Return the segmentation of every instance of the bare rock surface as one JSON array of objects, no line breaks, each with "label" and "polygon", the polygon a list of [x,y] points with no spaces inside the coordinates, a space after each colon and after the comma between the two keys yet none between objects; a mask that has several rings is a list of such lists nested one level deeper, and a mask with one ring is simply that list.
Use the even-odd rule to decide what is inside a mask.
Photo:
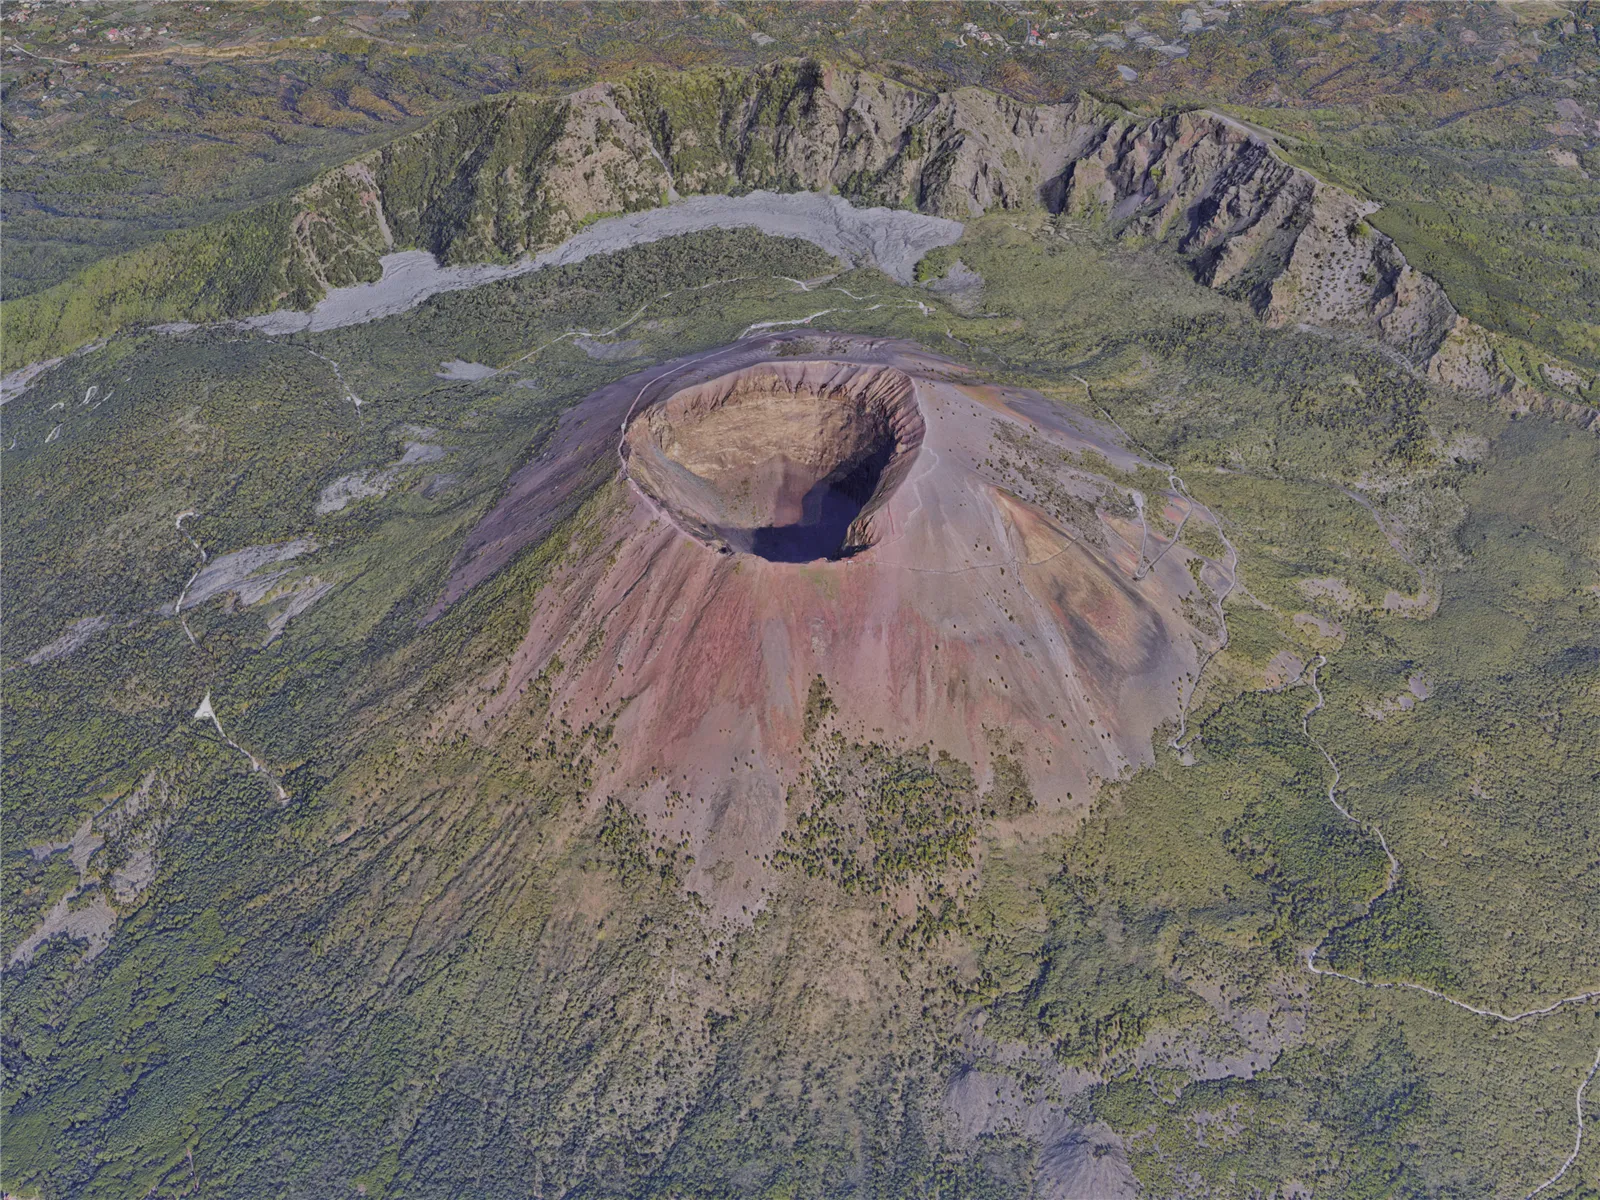
[{"label": "bare rock surface", "polygon": [[1097,1122],[1086,1127],[1074,1129],[1044,1148],[1039,1159],[1039,1195],[1048,1200],[1079,1200],[1084,1197],[1093,1197],[1097,1200],[1134,1200],[1140,1190],[1120,1138],[1104,1123]]},{"label": "bare rock surface", "polygon": [[493,376],[497,373],[495,368],[486,365],[458,360],[449,360],[440,364],[441,368],[435,375],[439,378],[451,381],[474,381]]},{"label": "bare rock surface", "polygon": [[[1085,94],[1056,104],[1028,104],[979,87],[927,92],[855,68],[792,59],[748,70],[714,68],[685,74],[647,72],[559,97],[513,94],[490,97],[321,176],[301,192],[284,254],[293,296],[319,298],[312,309],[247,316],[241,324],[270,335],[331,329],[400,313],[441,292],[469,288],[679,234],[735,226],[810,240],[847,264],[874,264],[903,284],[927,249],[956,241],[963,223],[986,213],[1037,206],[1100,223],[1114,233],[1159,241],[1180,253],[1198,280],[1247,301],[1272,325],[1306,324],[1360,331],[1442,383],[1499,399],[1515,412],[1542,411],[1600,433],[1600,412],[1583,401],[1570,363],[1538,361],[1526,380],[1493,350],[1493,337],[1459,315],[1438,283],[1409,265],[1396,243],[1365,221],[1376,206],[1319,180],[1280,156],[1274,134],[1239,119],[1201,110],[1145,118]],[[1099,39],[1111,48],[1133,42],[1171,58],[1187,50],[1141,30]],[[53,359],[0,380],[0,402],[15,394]],[[1208,8],[1185,21],[1186,32],[1227,16]]]},{"label": "bare rock surface", "polygon": [[[602,524],[583,531],[594,551],[571,554],[543,587],[528,631],[494,696],[439,718],[486,730],[534,686],[570,724],[614,718],[616,753],[595,783],[596,795],[624,797],[659,836],[694,847],[690,885],[722,916],[736,919],[767,880],[763,863],[784,825],[784,791],[804,767],[808,693],[819,678],[863,738],[933,744],[990,779],[996,752],[991,730],[1006,730],[1040,808],[1053,811],[1085,805],[1095,785],[1152,759],[1152,731],[1179,711],[1183,681],[1216,640],[1184,614],[1206,606],[1194,574],[1218,571],[1183,545],[1147,545],[1141,570],[1141,530],[1107,516],[1079,514],[1093,536],[1070,530],[1046,509],[1042,486],[1021,493],[1003,481],[1004,430],[1047,446],[1038,461],[1107,503],[1127,503],[1118,485],[1074,463],[1103,459],[1124,470],[1141,464],[1105,427],[1030,392],[987,385],[965,368],[909,343],[833,334],[753,338],[617,380],[567,412],[546,450],[514,477],[501,501],[467,538],[435,613],[548,532],[624,463],[627,471]],[[857,492],[844,537],[801,553],[769,553],[752,532],[806,525],[804,497],[876,456],[877,475]],[[1196,505],[1189,521],[1213,519]]]},{"label": "bare rock surface", "polygon": [[[441,461],[450,453],[446,447],[425,441],[410,440],[405,442],[400,458],[387,467],[354,472],[335,478],[321,490],[314,509],[318,515],[329,515],[342,511],[356,501],[384,496],[401,481],[407,468]],[[424,436],[432,436],[433,430],[422,431]],[[484,368],[492,375],[493,369]],[[477,378],[470,375],[461,378]]]},{"label": "bare rock surface", "polygon": [[[1028,104],[978,88],[927,93],[859,70],[796,61],[750,71],[708,72],[695,85],[649,73],[554,100],[523,96],[485,101],[472,137],[517,146],[531,121],[559,127],[558,152],[488,180],[480,153],[445,168],[440,159],[456,159],[454,117],[328,175],[306,192],[307,216],[318,234],[297,240],[294,252],[326,296],[311,312],[266,314],[245,323],[269,333],[332,328],[401,311],[438,292],[476,285],[681,233],[740,226],[811,240],[847,263],[873,263],[902,283],[925,250],[957,239],[961,223],[991,211],[1037,205],[1104,223],[1116,232],[1170,243],[1202,282],[1246,299],[1272,324],[1303,322],[1358,328],[1424,367],[1463,326],[1440,286],[1410,266],[1393,242],[1364,221],[1375,207],[1321,181],[1280,158],[1269,134],[1236,119],[1200,110],[1145,119],[1085,95],[1058,104]],[[1508,373],[1444,365],[1436,372],[1479,390],[1500,387]],[[398,188],[414,158],[439,174],[436,196]],[[964,297],[966,280],[952,279],[953,290]],[[467,218],[452,208],[469,197]]]},{"label": "bare rock surface", "polygon": [[91,960],[109,945],[112,929],[115,923],[115,913],[103,893],[96,891],[91,899],[81,906],[74,907],[75,891],[63,897],[49,910],[41,924],[13,949],[6,965],[29,963],[41,945],[53,937],[62,936],[87,943],[84,960]]},{"label": "bare rock surface", "polygon": [[318,546],[312,538],[299,538],[288,542],[246,548],[219,556],[202,568],[189,584],[178,606],[179,610],[192,608],[226,591],[236,592],[244,604],[252,604],[263,598],[284,573],[264,569],[314,551]]},{"label": "bare rock surface", "polygon": [[926,285],[928,290],[944,298],[959,314],[967,316],[976,315],[980,309],[984,282],[982,276],[958,259],[947,270],[944,275]]},{"label": "bare rock surface", "polygon": [[31,653],[24,661],[28,666],[36,666],[71,654],[110,626],[110,618],[105,615],[95,615],[74,621],[61,636]]}]

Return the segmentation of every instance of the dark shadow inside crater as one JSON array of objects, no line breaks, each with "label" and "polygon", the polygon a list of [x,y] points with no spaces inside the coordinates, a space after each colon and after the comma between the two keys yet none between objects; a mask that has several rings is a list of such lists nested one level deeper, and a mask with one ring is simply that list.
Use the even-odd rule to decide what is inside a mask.
[{"label": "dark shadow inside crater", "polygon": [[762,363],[677,391],[633,418],[624,437],[623,453],[630,477],[687,531],[715,548],[786,564],[838,561],[870,549],[880,534],[879,514],[907,472],[925,432],[912,381],[900,371],[884,366],[811,360]]},{"label": "dark shadow inside crater", "polygon": [[839,469],[810,488],[800,500],[801,520],[781,526],[767,526],[745,531],[721,530],[729,544],[748,539],[747,552],[774,562],[795,563],[846,557],[845,544],[851,525],[878,488],[879,481],[894,452],[893,442],[879,445],[866,459]]}]

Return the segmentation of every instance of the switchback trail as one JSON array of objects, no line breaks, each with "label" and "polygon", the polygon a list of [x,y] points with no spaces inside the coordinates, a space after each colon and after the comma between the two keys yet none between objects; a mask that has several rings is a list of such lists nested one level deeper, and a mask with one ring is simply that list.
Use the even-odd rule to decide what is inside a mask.
[{"label": "switchback trail", "polygon": [[[1316,961],[1326,937],[1305,952],[1305,966],[1312,975],[1343,980],[1373,990],[1405,990],[1417,992],[1475,1015],[1510,1024],[1545,1016],[1569,1005],[1587,1003],[1600,999],[1600,988],[1558,999],[1544,1006],[1508,1014],[1466,1002],[1434,988],[1413,982],[1373,980],[1317,965]],[[1367,900],[1366,913],[1398,885],[1402,867],[1377,823],[1359,821],[1337,797],[1342,774],[1337,762],[1310,729],[1310,718],[1325,707],[1326,699],[1315,676],[1328,659],[1320,654],[1302,678],[1315,694],[1315,702],[1302,715],[1302,730],[1308,742],[1323,756],[1332,773],[1327,789],[1327,799],[1342,818],[1378,841],[1388,861],[1388,870],[1384,886]],[[1594,1063],[1581,1082],[1576,1095],[1577,1130],[1574,1148],[1555,1174],[1526,1194],[1523,1200],[1531,1200],[1555,1184],[1567,1173],[1581,1152],[1584,1136],[1584,1096],[1600,1067],[1600,1048]]]}]

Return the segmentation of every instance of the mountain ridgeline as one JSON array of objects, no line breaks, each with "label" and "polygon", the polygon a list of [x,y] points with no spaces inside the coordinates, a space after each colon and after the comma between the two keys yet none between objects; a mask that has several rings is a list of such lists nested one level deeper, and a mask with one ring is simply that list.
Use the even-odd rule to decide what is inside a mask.
[{"label": "mountain ridgeline", "polygon": [[759,68],[637,74],[556,98],[514,93],[489,97],[323,175],[291,198],[96,264],[74,280],[7,305],[7,369],[60,354],[124,327],[162,321],[204,321],[312,305],[329,289],[378,279],[381,255],[424,248],[448,264],[511,261],[558,244],[596,218],[659,206],[680,195],[774,190],[834,192],[859,205],[904,208],[965,221],[992,210],[1035,206],[1104,223],[1119,236],[1167,243],[1186,260],[1198,281],[1247,301],[1272,325],[1304,322],[1360,328],[1447,384],[1506,395],[1519,387],[1481,330],[1461,319],[1439,285],[1410,266],[1394,242],[1363,220],[1376,206],[1320,181],[1276,155],[1268,136],[1218,114],[1196,110],[1147,118],[1084,95],[1060,104],[1029,105],[978,87],[928,93],[864,71],[797,59]]}]

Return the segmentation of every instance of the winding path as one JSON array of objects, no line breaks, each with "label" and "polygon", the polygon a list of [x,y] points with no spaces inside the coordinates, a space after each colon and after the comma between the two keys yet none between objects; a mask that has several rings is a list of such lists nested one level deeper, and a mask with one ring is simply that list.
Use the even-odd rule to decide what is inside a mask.
[{"label": "winding path", "polygon": [[[1600,999],[1600,988],[1562,998],[1544,1006],[1513,1013],[1506,1013],[1474,1005],[1431,987],[1413,982],[1372,980],[1316,965],[1316,959],[1326,941],[1325,937],[1305,952],[1305,966],[1312,975],[1340,979],[1372,990],[1407,990],[1420,993],[1476,1015],[1511,1024],[1547,1015],[1569,1005],[1587,1003]],[[1302,715],[1302,729],[1307,740],[1324,758],[1333,773],[1327,788],[1327,800],[1344,819],[1378,841],[1388,861],[1386,884],[1366,902],[1366,912],[1370,913],[1373,905],[1397,885],[1401,874],[1401,864],[1390,848],[1379,826],[1357,819],[1337,797],[1342,774],[1337,762],[1310,729],[1310,718],[1325,707],[1326,701],[1316,677],[1317,671],[1327,664],[1326,656],[1320,654],[1302,679],[1312,690],[1317,700]],[[1576,1094],[1577,1130],[1574,1148],[1554,1175],[1526,1194],[1523,1200],[1531,1200],[1558,1182],[1573,1165],[1582,1149],[1585,1127],[1583,1107],[1585,1093],[1600,1068],[1600,1048],[1595,1061],[1581,1082]]]},{"label": "winding path", "polygon": [[[1338,798],[1342,770],[1322,742],[1312,733],[1309,720],[1326,706],[1326,699],[1317,680],[1317,672],[1328,663],[1325,655],[1319,654],[1309,669],[1285,687],[1305,682],[1317,699],[1302,715],[1302,730],[1307,741],[1323,757],[1332,773],[1326,792],[1327,800],[1342,818],[1378,841],[1389,865],[1384,886],[1367,900],[1366,911],[1397,886],[1403,868],[1378,824],[1359,820]],[[1600,1001],[1600,988],[1564,997],[1541,1007],[1508,1014],[1475,1005],[1433,988],[1415,982],[1371,980],[1319,965],[1315,962],[1327,937],[1305,951],[1304,966],[1314,976],[1339,979],[1372,990],[1405,990],[1419,993],[1475,1015],[1510,1024],[1536,1019],[1571,1005]],[[1224,625],[1221,643],[1203,659],[1180,714],[1180,732],[1168,745],[1183,752],[1188,707],[1207,665],[1227,646],[1227,630],[1222,603],[1237,585],[1238,552],[1221,529],[1221,522],[1211,513],[1231,557],[1229,588],[1216,600],[1216,610]],[[1574,1100],[1578,1125],[1573,1149],[1554,1174],[1524,1195],[1523,1200],[1532,1200],[1559,1182],[1573,1166],[1582,1151],[1585,1132],[1584,1102],[1586,1093],[1600,1069],[1600,1048],[1594,1062],[1580,1083]],[[1366,508],[1395,552],[1419,574],[1418,600],[1430,600],[1425,571],[1405,549],[1397,534],[1389,529],[1371,501],[1360,493],[1339,485],[1338,490]],[[1161,463],[1175,489],[1198,505],[1169,464]],[[1098,408],[1132,445],[1138,444],[1103,406]],[[1074,376],[1084,388],[1092,406],[1095,401],[1088,380]],[[1434,594],[1429,612],[1437,610],[1438,596]]]}]

